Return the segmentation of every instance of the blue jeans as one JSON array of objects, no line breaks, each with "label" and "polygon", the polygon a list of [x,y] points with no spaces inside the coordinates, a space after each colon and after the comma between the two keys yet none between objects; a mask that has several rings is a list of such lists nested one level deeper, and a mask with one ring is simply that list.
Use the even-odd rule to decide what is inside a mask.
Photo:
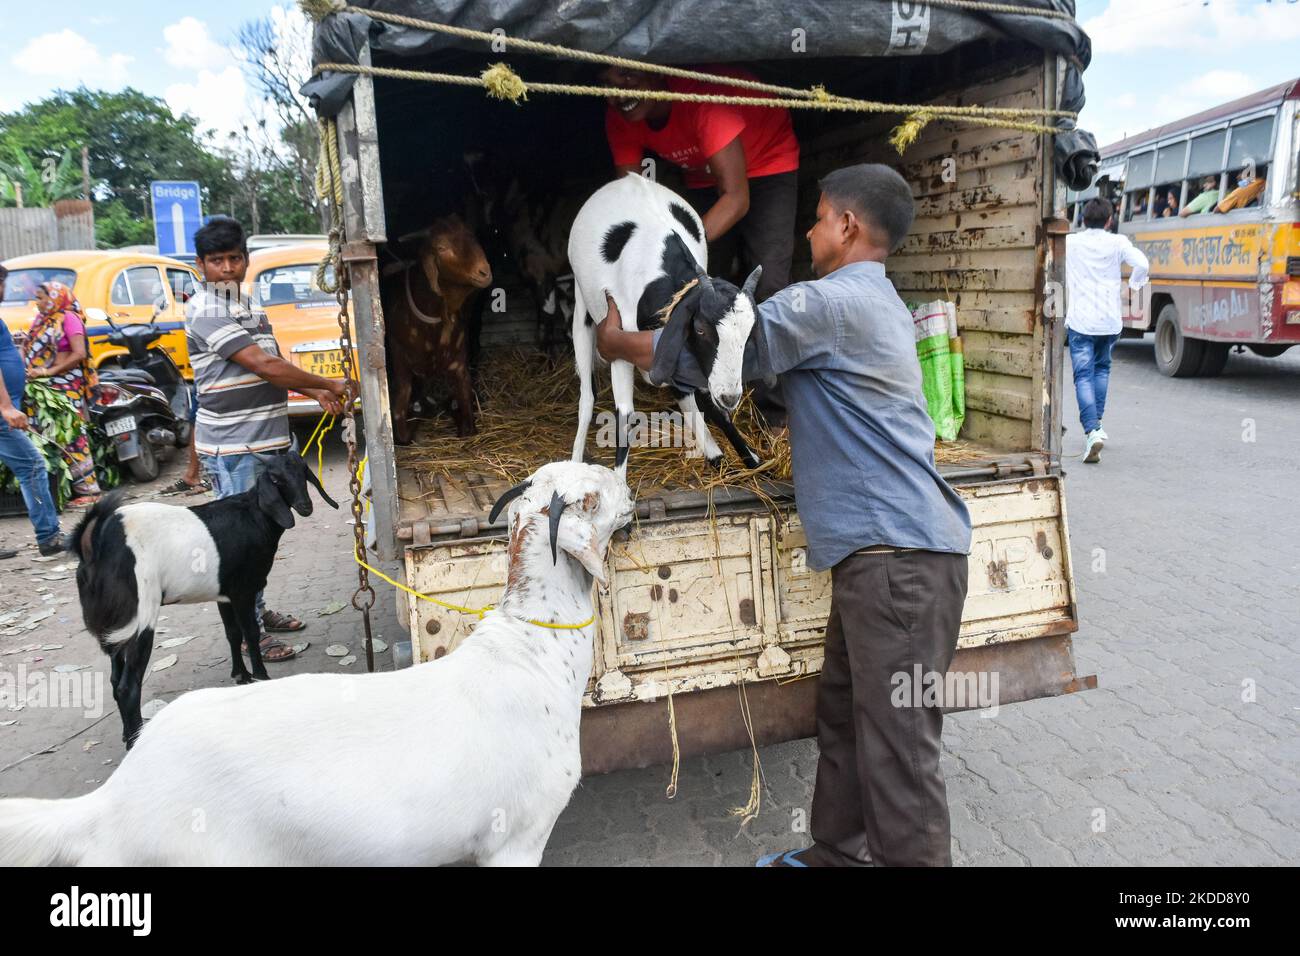
[{"label": "blue jeans", "polygon": [[[249,490],[255,486],[262,469],[262,463],[252,454],[233,454],[216,456],[200,455],[201,466],[211,482],[215,497],[219,499],[233,496]],[[263,592],[258,592],[256,600],[256,608],[260,628],[265,606]]]},{"label": "blue jeans", "polygon": [[1111,353],[1120,333],[1109,335],[1086,335],[1067,328],[1067,335],[1080,418],[1085,435],[1099,428],[1104,414],[1111,364]]},{"label": "blue jeans", "polygon": [[25,434],[11,428],[0,418],[0,459],[18,479],[30,519],[33,525],[38,543],[43,543],[60,532],[59,518],[49,485],[49,476],[45,459],[32,440]]}]

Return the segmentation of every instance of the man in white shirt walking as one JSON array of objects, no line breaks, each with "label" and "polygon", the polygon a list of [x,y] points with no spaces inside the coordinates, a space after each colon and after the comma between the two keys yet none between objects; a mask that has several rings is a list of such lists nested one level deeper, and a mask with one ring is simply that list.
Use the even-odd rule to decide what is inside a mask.
[{"label": "man in white shirt walking", "polygon": [[1067,308],[1066,327],[1080,417],[1085,437],[1084,462],[1097,463],[1107,437],[1102,427],[1111,363],[1111,351],[1122,329],[1120,292],[1122,283],[1121,264],[1127,263],[1132,269],[1128,284],[1130,290],[1140,289],[1147,281],[1149,266],[1147,258],[1127,237],[1107,231],[1114,214],[1112,203],[1098,196],[1087,203],[1083,211],[1084,230],[1066,237]]}]

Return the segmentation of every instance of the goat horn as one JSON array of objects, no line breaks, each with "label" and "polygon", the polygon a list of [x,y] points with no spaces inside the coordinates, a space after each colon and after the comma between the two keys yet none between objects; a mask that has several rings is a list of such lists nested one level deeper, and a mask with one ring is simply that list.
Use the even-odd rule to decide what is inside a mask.
[{"label": "goat horn", "polygon": [[742,293],[751,298],[754,298],[755,291],[762,274],[762,265],[757,265],[746,280],[742,289]]},{"label": "goat horn", "polygon": [[497,520],[500,513],[506,505],[526,492],[531,484],[531,478],[520,483],[503,493],[497,500],[489,514],[489,524],[494,524]]},{"label": "goat horn", "polygon": [[308,467],[305,470],[305,476],[307,481],[314,485],[322,499],[333,508],[337,510],[338,506],[337,502],[331,498],[324,488],[317,475]]},{"label": "goat horn", "polygon": [[431,234],[431,226],[426,228],[405,234],[396,240],[400,243],[405,243],[418,238],[424,238]]},{"label": "goat horn", "polygon": [[560,521],[567,503],[557,490],[552,497],[549,509],[549,526],[550,542],[554,564],[558,562],[557,539]]}]

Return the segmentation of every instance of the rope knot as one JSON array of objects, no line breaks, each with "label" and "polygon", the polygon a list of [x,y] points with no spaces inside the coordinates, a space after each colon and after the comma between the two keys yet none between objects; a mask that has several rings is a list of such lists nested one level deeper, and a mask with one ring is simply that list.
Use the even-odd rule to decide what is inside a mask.
[{"label": "rope knot", "polygon": [[933,117],[928,113],[917,112],[911,114],[905,121],[892,130],[889,140],[900,155],[915,142],[921,132]]},{"label": "rope knot", "polygon": [[347,8],[346,0],[299,0],[299,6],[308,17],[318,22],[332,14],[342,12]]},{"label": "rope knot", "polygon": [[498,99],[507,100],[517,104],[522,100],[527,100],[527,85],[506,63],[496,63],[483,71],[480,75],[488,94]]},{"label": "rope knot", "polygon": [[822,84],[816,84],[811,89],[811,97],[814,102],[825,103],[829,102],[833,99]]}]

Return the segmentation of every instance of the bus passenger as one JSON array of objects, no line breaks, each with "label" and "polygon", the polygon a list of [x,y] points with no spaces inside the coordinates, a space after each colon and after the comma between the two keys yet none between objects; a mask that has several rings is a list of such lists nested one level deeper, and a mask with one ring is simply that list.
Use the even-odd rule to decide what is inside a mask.
[{"label": "bus passenger", "polygon": [[1245,208],[1258,203],[1260,197],[1266,187],[1266,177],[1253,177],[1251,167],[1245,167],[1239,173],[1237,179],[1237,188],[1228,193],[1216,208],[1216,212],[1225,213],[1233,209]]},{"label": "bus passenger", "polygon": [[1201,182],[1201,192],[1192,200],[1187,203],[1179,213],[1179,217],[1187,217],[1192,215],[1211,211],[1219,199],[1218,178],[1212,175],[1206,175]]}]

